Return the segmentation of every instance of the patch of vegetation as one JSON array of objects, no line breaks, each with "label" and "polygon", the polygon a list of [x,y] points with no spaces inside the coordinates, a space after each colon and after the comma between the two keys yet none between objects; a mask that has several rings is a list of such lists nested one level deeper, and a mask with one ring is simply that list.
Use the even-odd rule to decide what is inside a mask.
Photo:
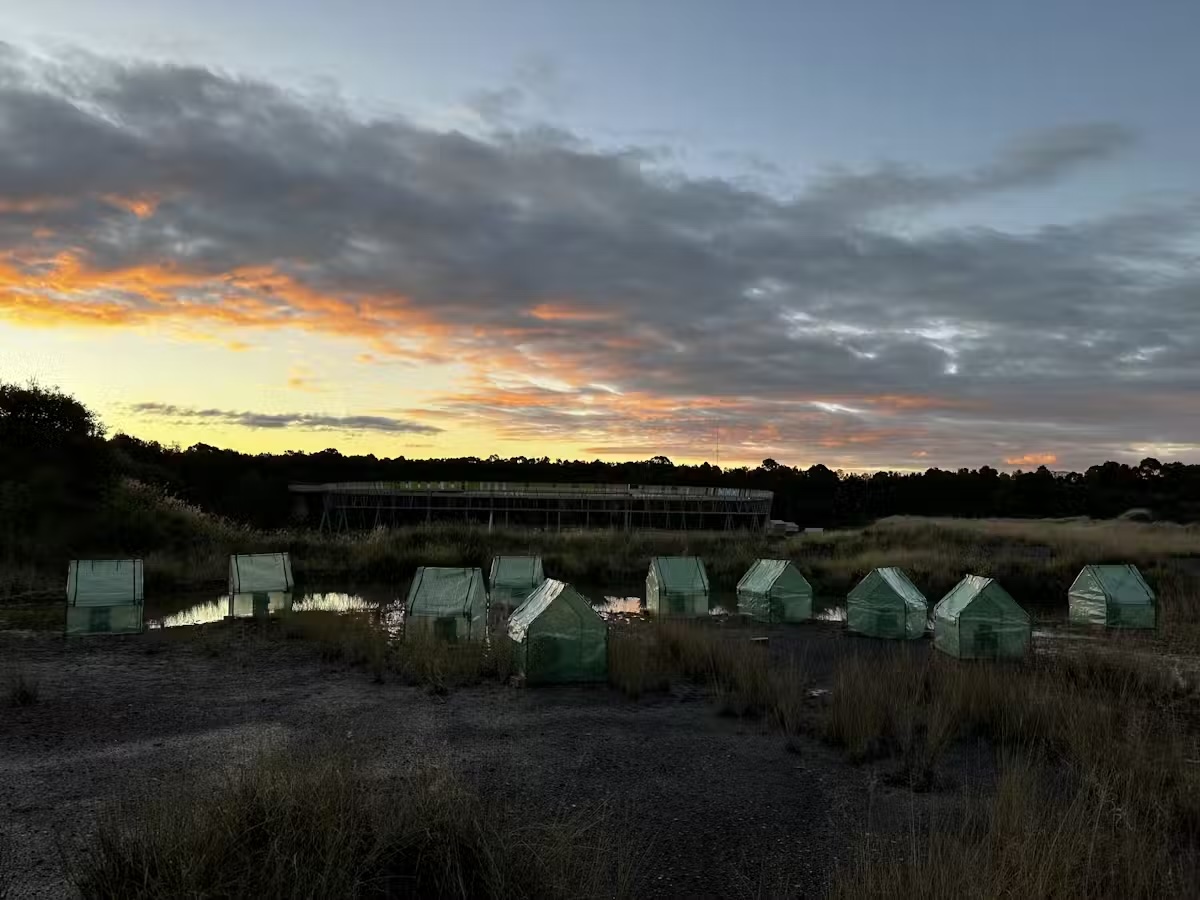
[{"label": "patch of vegetation", "polygon": [[899,756],[914,787],[928,784],[940,755],[957,739],[981,736],[1006,754],[996,793],[913,838],[913,851],[895,856],[866,844],[839,883],[838,896],[879,897],[903,895],[911,890],[933,897],[961,896],[968,885],[982,886],[986,896],[1189,896],[1200,874],[1200,771],[1196,766],[1195,698],[1190,688],[1154,663],[1137,658],[1095,654],[1040,659],[1011,665],[981,665],[900,652],[874,661],[850,660],[838,671],[824,733],[856,758]]},{"label": "patch of vegetation", "polygon": [[515,672],[514,648],[506,635],[494,633],[488,641],[450,643],[418,630],[402,636],[390,634],[371,612],[306,611],[282,616],[279,632],[284,639],[308,641],[315,645],[322,660],[364,668],[379,682],[394,678],[405,684],[427,686],[433,693],[444,693],[452,688],[492,681],[506,682]]},{"label": "patch of vegetation", "polygon": [[94,845],[73,859],[72,881],[84,898],[128,898],[249,896],[269,900],[302,897],[421,897],[478,898],[630,897],[636,892],[635,859],[621,829],[613,827],[606,809],[592,809],[533,823],[486,800],[445,767],[421,761],[392,780],[381,780],[342,755],[265,755],[241,771],[227,773],[218,783],[193,785],[114,808],[101,819]]},{"label": "patch of vegetation", "polygon": [[609,682],[631,697],[667,689],[673,681],[682,680],[703,686],[711,690],[720,713],[740,717],[762,717],[791,735],[798,731],[805,714],[811,681],[802,663],[793,660],[785,667],[771,665],[766,647],[744,640],[731,640],[706,623],[665,620],[643,627],[625,627],[614,629],[609,635]]}]

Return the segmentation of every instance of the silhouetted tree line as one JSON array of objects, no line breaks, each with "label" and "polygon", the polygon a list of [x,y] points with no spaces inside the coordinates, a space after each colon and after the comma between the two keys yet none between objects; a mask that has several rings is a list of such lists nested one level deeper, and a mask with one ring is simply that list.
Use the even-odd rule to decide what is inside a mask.
[{"label": "silhouetted tree line", "polygon": [[182,451],[118,434],[110,442],[123,470],[142,479],[162,484],[186,500],[229,516],[267,526],[285,524],[291,512],[286,487],[291,482],[372,481],[483,481],[623,483],[739,487],[774,491],[773,517],[812,527],[857,524],[894,514],[978,517],[1115,517],[1135,508],[1148,508],[1154,517],[1180,521],[1200,521],[1200,467],[1147,459],[1135,467],[1109,461],[1080,473],[1053,473],[1043,466],[1034,471],[1010,473],[987,467],[949,471],[933,468],[921,473],[879,472],[870,475],[835,472],[821,464],[797,469],[767,460],[755,468],[674,464],[662,456],[647,461],[611,462],[518,457],[506,459],[473,457],[423,460],[343,455],[332,449],[319,452],[249,455],[199,444]]},{"label": "silhouetted tree line", "polygon": [[344,455],[333,448],[315,453],[247,454],[200,444],[184,449],[119,434],[107,439],[97,418],[77,401],[51,389],[0,385],[0,511],[8,547],[19,537],[32,538],[45,527],[88,528],[88,512],[122,475],[153,484],[201,508],[262,527],[286,526],[294,516],[288,483],[346,481],[503,481],[662,484],[761,488],[775,492],[773,516],[808,526],[855,525],[893,514],[981,517],[1114,517],[1134,508],[1148,508],[1157,519],[1200,521],[1200,466],[1145,459],[1136,467],[1109,461],[1080,473],[1053,473],[1043,466],[1034,471],[1009,473],[990,468],[849,474],[818,465],[800,470],[767,459],[755,468],[676,464],[661,456],[631,463],[498,456],[423,460]]}]

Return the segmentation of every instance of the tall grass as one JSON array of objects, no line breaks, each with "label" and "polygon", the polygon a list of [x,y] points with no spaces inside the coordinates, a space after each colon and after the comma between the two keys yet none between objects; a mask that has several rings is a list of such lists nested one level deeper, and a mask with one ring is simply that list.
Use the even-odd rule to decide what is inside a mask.
[{"label": "tall grass", "polygon": [[391,780],[378,779],[343,755],[265,755],[241,771],[226,772],[216,783],[195,784],[111,809],[101,820],[94,843],[72,861],[72,879],[84,898],[230,897],[295,898],[414,896],[458,898],[625,897],[635,892],[633,850],[603,807],[539,822],[507,812],[472,790],[446,766],[421,762]]},{"label": "tall grass", "polygon": [[801,661],[793,661],[783,668],[771,666],[766,647],[746,640],[730,639],[705,623],[661,621],[644,627],[621,627],[611,632],[609,642],[609,682],[631,697],[667,689],[673,681],[684,681],[700,685],[710,690],[721,712],[728,715],[762,717],[789,733],[798,732],[806,708],[810,678]]},{"label": "tall grass", "polygon": [[1059,774],[1054,767],[1022,756],[1006,760],[992,798],[973,797],[966,812],[914,833],[907,847],[870,847],[839,873],[832,893],[835,898],[886,898],[914,896],[948,900],[964,897],[1157,898],[1194,896],[1196,869],[1194,852],[1180,854],[1178,836],[1159,830],[1143,833],[1144,822],[1129,815],[1110,785]]},{"label": "tall grass", "polygon": [[401,637],[391,635],[370,612],[305,611],[281,617],[280,632],[283,639],[305,641],[315,646],[321,659],[329,663],[338,662],[365,669],[379,682],[393,678],[405,684],[426,686],[435,693],[444,693],[452,688],[493,680],[505,683],[515,672],[514,648],[506,635],[495,634],[487,641],[449,643],[423,631],[414,630]]},{"label": "tall grass", "polygon": [[994,797],[980,802],[982,817],[963,816],[914,839],[912,851],[901,858],[882,856],[867,845],[841,877],[840,896],[894,896],[925,884],[921,895],[950,898],[970,884],[982,885],[985,896],[1186,896],[1200,874],[1200,769],[1195,765],[1200,742],[1184,716],[1193,706],[1186,686],[1144,659],[1084,654],[1005,666],[965,664],[952,660],[901,653],[869,661],[849,660],[837,674],[825,733],[855,757],[890,756],[901,758],[913,786],[928,785],[939,758],[957,738],[982,736],[1010,754]]}]

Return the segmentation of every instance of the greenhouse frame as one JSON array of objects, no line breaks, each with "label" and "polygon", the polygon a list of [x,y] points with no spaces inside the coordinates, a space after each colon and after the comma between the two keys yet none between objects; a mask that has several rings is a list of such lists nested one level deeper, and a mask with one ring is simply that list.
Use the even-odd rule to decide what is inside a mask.
[{"label": "greenhouse frame", "polygon": [[229,576],[229,595],[245,593],[290,592],[294,587],[290,555],[286,552],[232,555],[230,559]]},{"label": "greenhouse frame", "polygon": [[141,633],[144,629],[144,591],[143,562],[138,558],[117,560],[72,560],[68,567],[64,635],[77,636],[96,634],[124,634]]},{"label": "greenhouse frame", "polygon": [[413,578],[405,604],[406,633],[425,633],[449,642],[463,642],[484,640],[486,628],[487,597],[483,572],[478,568],[420,567]]},{"label": "greenhouse frame", "polygon": [[938,650],[961,659],[986,658],[1020,658],[1027,652],[1031,642],[1031,623],[1029,615],[994,579],[968,574],[936,605],[934,613],[934,643]]},{"label": "greenhouse frame", "polygon": [[1144,579],[1137,567],[1132,565],[1088,565],[1083,568],[1069,589],[1069,621],[1073,624],[1135,629],[1154,629],[1156,622],[1156,595]]},{"label": "greenhouse frame", "polygon": [[871,637],[887,639],[920,639],[926,633],[929,616],[929,604],[922,592],[914,585],[902,569],[895,567],[875,568],[866,575],[847,596],[846,617],[847,631]]},{"label": "greenhouse frame", "polygon": [[812,587],[795,565],[790,560],[770,559],[759,559],[746,572],[737,585],[738,612],[756,621],[766,623],[785,623],[806,621],[812,619],[813,594]]},{"label": "greenhouse frame", "polygon": [[545,580],[541,556],[498,556],[493,558],[490,573],[491,602],[493,606],[514,607],[520,606]]},{"label": "greenhouse frame", "polygon": [[709,615],[709,581],[703,561],[697,557],[655,557],[650,564],[646,580],[646,608],[649,613],[665,616],[696,617]]},{"label": "greenhouse frame", "polygon": [[600,682],[607,680],[607,626],[588,601],[571,585],[551,579],[542,582],[509,618],[508,635],[515,645],[517,668],[529,684]]}]

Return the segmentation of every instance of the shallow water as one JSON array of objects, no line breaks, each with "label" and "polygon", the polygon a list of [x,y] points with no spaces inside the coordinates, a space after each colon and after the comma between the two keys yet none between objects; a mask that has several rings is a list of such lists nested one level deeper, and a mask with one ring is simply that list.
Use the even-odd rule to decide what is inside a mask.
[{"label": "shallow water", "polygon": [[[281,613],[328,612],[369,612],[382,614],[382,624],[392,630],[403,622],[404,596],[393,587],[385,585],[361,585],[353,587],[286,593],[269,591],[263,604],[263,595],[259,594],[257,604],[253,594],[236,594],[189,593],[156,600],[146,599],[146,627],[153,629],[200,625],[218,622],[229,618],[248,619],[258,615],[274,616]],[[578,585],[580,592],[591,601],[593,607],[604,619],[618,619],[645,615],[644,585],[602,586]],[[709,595],[709,615],[717,617],[734,614],[737,610],[736,591],[715,588]],[[825,622],[845,622],[845,608],[838,598],[819,598],[814,599],[814,619]],[[493,608],[492,621],[502,621],[509,609]]]},{"label": "shallow water", "polygon": [[378,585],[349,591],[267,592],[265,608],[260,599],[256,610],[255,594],[237,594],[231,598],[226,592],[215,596],[209,593],[181,595],[155,602],[148,599],[146,605],[146,626],[153,629],[207,624],[230,618],[252,618],[257,614],[276,615],[283,612],[301,613],[314,611],[333,612],[386,612],[392,619],[398,611],[402,617],[403,599],[390,589]]}]

